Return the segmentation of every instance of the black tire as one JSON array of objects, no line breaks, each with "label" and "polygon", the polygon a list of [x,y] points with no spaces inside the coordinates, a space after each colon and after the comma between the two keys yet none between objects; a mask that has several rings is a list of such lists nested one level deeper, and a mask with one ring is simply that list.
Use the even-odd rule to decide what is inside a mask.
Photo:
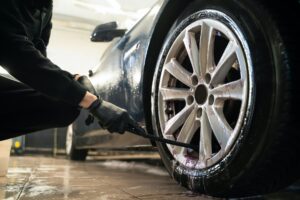
[{"label": "black tire", "polygon": [[[70,125],[67,130],[66,139],[66,152],[67,158],[73,161],[85,161],[88,154],[88,149],[76,149],[76,136],[74,133],[73,127],[74,126]],[[68,139],[68,136],[70,140],[69,142],[71,143],[67,144],[68,140]]]},{"label": "black tire", "polygon": [[186,26],[200,19],[207,18],[220,21],[227,26],[229,21],[222,16],[203,11],[208,9],[218,11],[230,17],[238,26],[246,40],[251,56],[253,73],[251,78],[253,82],[252,88],[253,92],[249,98],[249,105],[247,114],[237,139],[227,156],[213,166],[199,170],[187,167],[177,162],[165,145],[157,143],[158,149],[164,163],[171,176],[183,186],[191,190],[209,195],[221,197],[238,197],[269,193],[286,186],[299,178],[299,146],[300,136],[296,126],[299,121],[295,115],[299,110],[296,103],[299,99],[296,77],[300,74],[296,66],[300,63],[295,51],[299,44],[299,31],[292,29],[299,26],[299,4],[296,0],[287,5],[272,3],[267,4],[268,1],[261,1],[245,0],[241,1],[231,0],[199,0],[191,3],[174,24],[165,40],[165,44],[161,51],[153,81],[152,114],[152,123],[154,134],[162,136],[159,120],[157,100],[160,76],[166,55],[175,39]]}]

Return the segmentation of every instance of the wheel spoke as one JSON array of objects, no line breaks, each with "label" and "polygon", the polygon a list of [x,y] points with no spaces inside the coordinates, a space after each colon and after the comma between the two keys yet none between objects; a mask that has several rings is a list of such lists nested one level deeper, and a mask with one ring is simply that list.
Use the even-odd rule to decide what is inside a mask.
[{"label": "wheel spoke", "polygon": [[212,78],[211,83],[215,86],[218,84],[223,82],[227,75],[230,69],[236,60],[237,59],[236,55],[236,51],[237,47],[235,43],[231,41],[230,41],[227,46],[216,68],[212,76]]},{"label": "wheel spoke", "polygon": [[200,75],[199,58],[199,51],[197,45],[197,43],[195,37],[195,33],[187,31],[186,30],[185,36],[183,40],[185,47],[189,57],[191,63],[195,74]]},{"label": "wheel spoke", "polygon": [[200,73],[203,78],[208,70],[208,68],[213,66],[213,64],[214,56],[213,58],[214,52],[214,41],[213,28],[208,25],[209,24],[203,23],[201,30],[200,42],[199,46],[201,47],[199,48],[200,54]]},{"label": "wheel spoke", "polygon": [[166,123],[164,131],[164,135],[170,135],[172,134],[185,122],[192,111],[194,107],[193,105],[189,105],[191,106],[187,106],[183,109],[177,114],[168,121]]},{"label": "wheel spoke", "polygon": [[210,157],[211,159],[212,151],[212,130],[208,119],[207,114],[205,110],[203,110],[202,113],[201,121],[200,140],[199,159],[206,167],[206,162]]},{"label": "wheel spoke", "polygon": [[192,94],[190,91],[190,90],[185,89],[171,88],[160,88],[160,91],[162,95],[164,101],[173,100],[183,100],[188,96]]},{"label": "wheel spoke", "polygon": [[167,63],[164,67],[170,74],[183,83],[188,86],[192,86],[192,83],[191,78],[192,74],[185,69],[185,68],[181,66],[182,65],[175,60],[177,59],[172,59],[171,62]]},{"label": "wheel spoke", "polygon": [[[199,127],[199,122],[198,124],[196,120],[195,122],[196,116],[196,109],[194,109],[190,114],[184,124],[177,138],[177,141],[185,143],[190,143],[196,131]],[[177,154],[183,153],[186,148],[177,146],[174,146],[174,152],[179,153]]]},{"label": "wheel spoke", "polygon": [[219,86],[215,88],[211,91],[211,94],[213,94],[215,98],[233,99],[242,100],[243,98],[243,87],[244,81],[242,80],[238,80],[233,82],[232,82],[222,85]]},{"label": "wheel spoke", "polygon": [[223,113],[220,109],[218,110],[215,108],[211,106],[208,106],[207,109],[207,113],[210,124],[213,131],[222,149],[225,149],[226,146],[231,134],[233,131],[232,129],[225,118],[224,114]]}]

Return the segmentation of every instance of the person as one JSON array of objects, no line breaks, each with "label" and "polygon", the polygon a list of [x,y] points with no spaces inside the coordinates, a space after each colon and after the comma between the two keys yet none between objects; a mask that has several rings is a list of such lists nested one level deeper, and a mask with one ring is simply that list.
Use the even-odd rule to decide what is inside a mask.
[{"label": "person", "polygon": [[0,140],[7,139],[31,132],[50,128],[67,126],[75,120],[79,114],[81,109],[89,109],[90,113],[97,119],[102,127],[107,129],[111,132],[123,133],[130,127],[138,127],[138,125],[127,112],[127,111],[101,99],[97,94],[88,78],[84,76],[77,75],[73,75],[68,72],[61,69],[47,58],[46,49],[49,41],[52,25],[51,21],[52,15],[53,4],[52,0],[0,0],[0,65],[6,69],[17,81],[0,76],[0,100],[1,104],[0,113]]}]

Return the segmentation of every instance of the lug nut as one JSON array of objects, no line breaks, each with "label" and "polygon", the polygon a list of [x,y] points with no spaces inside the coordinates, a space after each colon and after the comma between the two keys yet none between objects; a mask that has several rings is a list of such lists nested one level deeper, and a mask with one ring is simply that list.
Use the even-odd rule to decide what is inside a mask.
[{"label": "lug nut", "polygon": [[206,84],[209,84],[211,80],[211,75],[207,73],[205,76],[205,80]]},{"label": "lug nut", "polygon": [[188,96],[187,100],[187,104],[190,105],[194,102],[194,97],[192,96]]},{"label": "lug nut", "polygon": [[193,75],[192,78],[192,83],[195,87],[198,83],[198,77],[195,75]]}]

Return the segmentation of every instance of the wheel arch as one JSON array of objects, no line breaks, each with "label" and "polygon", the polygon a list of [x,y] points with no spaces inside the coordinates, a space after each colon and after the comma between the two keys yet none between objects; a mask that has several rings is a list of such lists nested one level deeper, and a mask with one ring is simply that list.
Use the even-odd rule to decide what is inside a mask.
[{"label": "wheel arch", "polygon": [[170,29],[176,20],[185,9],[191,2],[187,1],[175,0],[169,0],[165,5],[158,20],[154,26],[152,35],[150,39],[149,46],[146,57],[143,76],[143,81],[142,85],[143,93],[144,111],[146,127],[148,131],[151,135],[153,132],[152,128],[151,115],[151,89],[153,77],[157,60],[165,39]]}]

